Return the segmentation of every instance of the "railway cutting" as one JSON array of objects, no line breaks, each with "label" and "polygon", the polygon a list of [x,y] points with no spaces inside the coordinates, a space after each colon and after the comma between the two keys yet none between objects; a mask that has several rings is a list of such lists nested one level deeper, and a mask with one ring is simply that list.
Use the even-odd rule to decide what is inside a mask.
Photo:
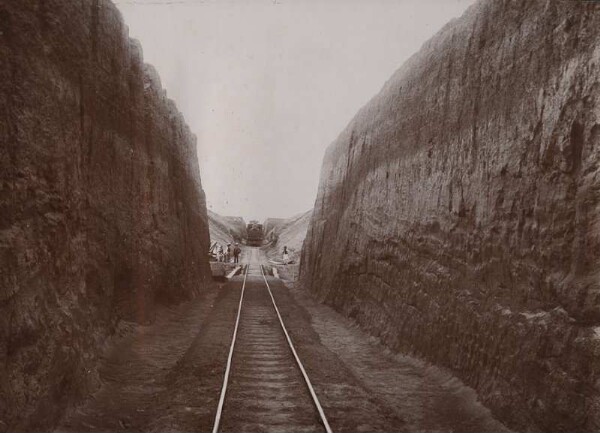
[{"label": "railway cutting", "polygon": [[254,263],[246,266],[233,336],[213,428],[213,432],[266,431],[331,432],[329,424],[307,374],[298,355],[280,314],[261,265]]}]

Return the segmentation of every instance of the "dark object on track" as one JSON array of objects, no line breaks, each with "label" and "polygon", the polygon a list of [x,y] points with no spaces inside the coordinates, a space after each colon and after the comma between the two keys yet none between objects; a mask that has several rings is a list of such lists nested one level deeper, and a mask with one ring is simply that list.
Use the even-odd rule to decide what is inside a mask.
[{"label": "dark object on track", "polygon": [[255,221],[251,221],[247,226],[247,245],[252,246],[262,246],[264,239],[264,234],[263,225]]}]

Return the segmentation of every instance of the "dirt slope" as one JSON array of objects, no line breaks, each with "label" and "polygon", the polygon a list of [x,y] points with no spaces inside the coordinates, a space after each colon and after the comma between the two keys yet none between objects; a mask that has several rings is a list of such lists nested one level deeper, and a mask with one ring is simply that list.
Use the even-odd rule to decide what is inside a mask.
[{"label": "dirt slope", "polygon": [[224,245],[233,241],[238,242],[242,242],[242,240],[246,238],[246,223],[243,218],[239,217],[223,216],[209,210],[208,215],[209,226],[211,243],[216,241]]},{"label": "dirt slope", "polygon": [[[288,219],[282,219],[276,224],[270,224],[270,230],[265,234],[266,238],[269,243],[265,250],[267,256],[271,259],[282,260],[282,255],[283,247],[287,245],[290,256],[290,259],[296,262],[299,260],[303,242],[305,238],[312,213],[312,210],[296,215]],[[265,223],[265,228],[267,226],[268,219]]]}]

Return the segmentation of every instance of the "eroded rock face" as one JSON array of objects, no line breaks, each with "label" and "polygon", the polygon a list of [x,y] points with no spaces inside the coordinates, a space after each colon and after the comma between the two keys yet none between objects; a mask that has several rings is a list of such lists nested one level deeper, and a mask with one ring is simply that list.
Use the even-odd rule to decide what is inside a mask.
[{"label": "eroded rock face", "polygon": [[0,0],[0,283],[0,430],[45,429],[51,427],[69,400],[93,388],[97,377],[93,368],[97,354],[120,317],[145,323],[152,321],[156,303],[184,300],[198,293],[210,276],[207,260],[208,236],[205,200],[200,181],[195,140],[172,101],[167,99],[155,71],[143,63],[140,45],[129,40],[128,31],[114,5],[109,0],[53,1],[24,1]]},{"label": "eroded rock face", "polygon": [[440,31],[387,82],[380,94],[364,107],[326,152],[313,219],[303,248],[301,278],[318,297],[351,317],[394,349],[416,353],[435,363],[450,368],[475,389],[499,418],[518,430],[600,430],[600,168],[600,6],[587,2],[525,1],[481,1]]}]

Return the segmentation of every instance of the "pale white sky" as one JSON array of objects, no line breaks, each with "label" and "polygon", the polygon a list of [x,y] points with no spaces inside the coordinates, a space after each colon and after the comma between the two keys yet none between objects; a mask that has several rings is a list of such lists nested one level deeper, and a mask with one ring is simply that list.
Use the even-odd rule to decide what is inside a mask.
[{"label": "pale white sky", "polygon": [[174,99],[198,139],[198,153],[202,179],[209,209],[222,214],[262,220],[267,217],[286,217],[308,210],[314,205],[324,151],[362,106],[378,92],[395,70],[450,19],[461,15],[474,0],[196,0],[116,0],[133,37],[142,41],[145,61],[156,67],[170,98]]}]

